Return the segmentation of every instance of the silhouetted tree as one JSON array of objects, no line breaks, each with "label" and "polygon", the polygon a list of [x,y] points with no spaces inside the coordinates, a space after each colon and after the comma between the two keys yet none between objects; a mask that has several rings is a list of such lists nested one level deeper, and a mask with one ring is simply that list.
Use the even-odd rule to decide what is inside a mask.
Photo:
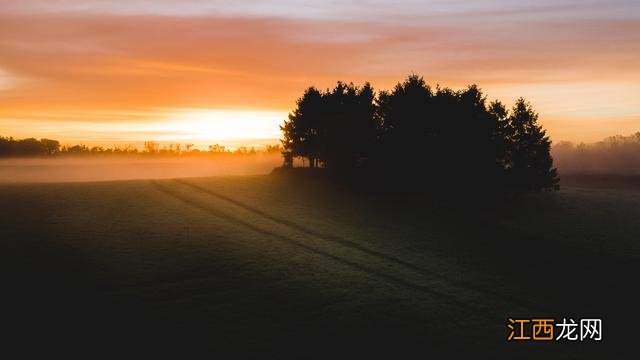
[{"label": "silhouetted tree", "polygon": [[59,149],[59,142],[54,140],[44,139],[38,140],[34,138],[19,139],[15,139],[11,137],[3,138],[5,137],[0,137],[0,156],[42,156],[55,154]]},{"label": "silhouetted tree", "polygon": [[48,139],[44,138],[39,141],[43,145],[46,155],[51,155],[55,154],[59,151],[60,147],[60,145],[59,141],[50,139]]},{"label": "silhouetted tree", "polygon": [[321,92],[313,87],[309,87],[305,92],[301,98],[297,100],[297,107],[293,112],[289,114],[288,119],[281,127],[284,135],[282,142],[285,151],[290,152],[292,157],[301,157],[308,158],[310,167],[316,167],[319,153],[319,131],[322,120],[326,111],[326,107],[323,103],[323,96]]},{"label": "silhouetted tree", "polygon": [[621,174],[626,174],[635,173],[640,167],[640,132],[628,136],[623,136],[619,135],[607,137],[601,141],[589,144],[580,143],[576,144],[566,141],[555,144],[552,148],[552,153],[554,157],[554,163],[566,173],[571,173],[589,171],[605,172]]},{"label": "silhouetted tree", "polygon": [[446,162],[449,173],[457,176],[465,182],[471,181],[480,186],[496,186],[502,181],[503,167],[501,159],[504,154],[500,128],[500,118],[490,110],[492,106],[487,107],[486,98],[480,89],[475,85],[471,85],[464,90],[456,92],[457,104],[445,111],[454,114],[454,126],[446,129],[446,136],[441,146],[453,156],[441,156]]},{"label": "silhouetted tree", "polygon": [[0,137],[0,156],[10,156],[12,153],[12,149],[14,141],[13,138],[9,137]]},{"label": "silhouetted tree", "polygon": [[522,98],[519,98],[513,108],[507,124],[505,133],[507,141],[507,172],[513,184],[517,186],[533,190],[542,190],[557,189],[559,180],[550,153],[551,142],[541,126],[537,124],[538,114],[533,110],[531,105]]},{"label": "silhouetted tree", "polygon": [[217,154],[220,153],[226,153],[230,151],[228,150],[227,150],[225,146],[217,144],[213,144],[215,145],[210,145],[208,146],[210,154],[211,153]]},{"label": "silhouetted tree", "polygon": [[379,139],[376,156],[379,175],[384,176],[385,174],[391,177],[418,176],[423,175],[423,171],[431,160],[427,158],[434,136],[434,132],[429,121],[429,106],[433,95],[430,87],[425,83],[423,78],[416,75],[411,75],[403,83],[398,83],[391,92],[385,91],[381,92],[378,99],[378,113],[381,120]]},{"label": "silhouetted tree", "polygon": [[[144,150],[140,151],[134,146],[130,144],[122,146],[105,147],[99,146],[95,146],[89,147],[81,144],[60,146],[59,141],[45,138],[38,140],[34,138],[18,139],[0,136],[0,157],[18,156],[48,156],[71,155],[133,155],[137,154],[171,156],[182,156],[200,154],[210,154],[214,155],[223,154],[231,154],[231,151],[222,146],[217,144],[209,146],[209,152],[193,149],[193,144],[188,144],[183,147],[181,144],[170,144],[161,146],[159,143],[151,141],[144,142]],[[267,145],[266,150],[258,150],[253,147],[249,149],[243,147],[240,152],[241,154],[254,155],[260,153],[272,153],[280,151],[279,145]]]},{"label": "silhouetted tree", "polygon": [[282,151],[281,146],[277,144],[275,145],[266,145],[265,148],[265,152],[268,153],[272,154],[273,153],[278,153]]},{"label": "silhouetted tree", "polygon": [[286,166],[292,164],[293,157],[300,157],[307,158],[310,168],[320,165],[337,173],[348,173],[361,166],[369,159],[376,141],[377,126],[376,117],[375,91],[368,83],[361,87],[339,82],[333,89],[321,92],[312,87],[308,88],[302,97],[297,102],[297,107],[281,127],[284,135],[282,142]]},{"label": "silhouetted tree", "polygon": [[157,142],[151,141],[145,141],[144,144],[144,148],[146,153],[151,154],[157,154],[159,151],[159,145]]},{"label": "silhouetted tree", "polygon": [[360,88],[351,83],[347,84],[339,82],[330,92],[329,90],[323,94],[323,103],[325,107],[322,118],[318,127],[320,147],[319,157],[325,167],[339,173],[348,173],[361,166],[368,160],[376,140],[377,125],[375,120],[376,106],[374,102],[375,93],[372,87],[368,83]]},{"label": "silhouetted tree", "polygon": [[281,127],[284,137],[282,141],[285,166],[292,166],[294,157],[307,158],[310,168],[319,164],[334,172],[350,174],[354,171],[374,170],[375,177],[391,187],[405,187],[410,183],[417,185],[464,185],[468,187],[494,187],[513,186],[536,190],[557,188],[558,179],[550,154],[550,142],[543,129],[537,123],[537,115],[528,103],[519,99],[510,115],[502,103],[495,101],[487,105],[486,97],[475,84],[459,91],[437,87],[434,92],[419,75],[411,75],[394,87],[392,91],[381,91],[377,97],[369,83],[362,87],[340,82],[332,89],[321,92],[311,86],[297,102],[297,107]]},{"label": "silhouetted tree", "polygon": [[391,93],[382,93],[379,99],[382,128],[380,147],[382,166],[382,171],[391,176],[403,176],[414,182],[440,183],[468,179],[472,175],[474,183],[489,184],[501,174],[498,158],[500,149],[495,142],[499,136],[498,127],[498,119],[486,108],[486,99],[479,88],[473,85],[462,91],[454,91],[448,88],[437,88],[435,94],[420,76],[411,75],[402,83],[397,84]]},{"label": "silhouetted tree", "polygon": [[91,152],[91,150],[85,145],[73,145],[75,146],[71,146],[65,147],[64,146],[63,151],[69,154],[73,154],[77,155],[82,154],[87,154]]}]

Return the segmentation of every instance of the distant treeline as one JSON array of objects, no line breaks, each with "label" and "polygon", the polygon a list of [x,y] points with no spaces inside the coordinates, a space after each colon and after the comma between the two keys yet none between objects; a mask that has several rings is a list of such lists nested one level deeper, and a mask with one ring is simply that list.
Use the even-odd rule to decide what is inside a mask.
[{"label": "distant treeline", "polygon": [[640,131],[630,136],[623,136],[619,135],[606,138],[602,141],[590,144],[574,144],[570,142],[561,142],[553,147],[552,152],[558,166],[563,173],[580,172],[600,172],[624,174],[640,174]]},{"label": "distant treeline", "polygon": [[559,180],[550,153],[551,142],[538,122],[538,116],[529,103],[522,98],[518,99],[510,111],[499,101],[488,102],[476,84],[459,91],[438,87],[434,89],[427,85],[422,77],[413,75],[396,85],[392,91],[375,92],[369,82],[362,86],[338,82],[334,88],[322,91],[310,86],[298,101],[296,108],[281,127],[284,137],[282,141],[285,167],[292,167],[294,158],[303,158],[309,167],[322,167],[335,174],[379,182],[384,186],[435,185],[514,187],[536,190],[557,189]]},{"label": "distant treeline", "polygon": [[144,143],[144,148],[140,150],[131,145],[108,147],[95,146],[91,147],[84,145],[61,145],[59,141],[45,138],[39,140],[34,138],[19,139],[15,139],[11,137],[0,137],[0,157],[22,157],[76,155],[165,155],[172,156],[195,155],[218,154],[234,154],[251,155],[261,153],[278,153],[282,151],[279,145],[267,145],[265,149],[260,149],[241,147],[231,150],[224,146],[216,144],[208,146],[208,150],[201,150],[193,147],[193,144],[174,144],[162,145],[156,142],[148,141]]}]

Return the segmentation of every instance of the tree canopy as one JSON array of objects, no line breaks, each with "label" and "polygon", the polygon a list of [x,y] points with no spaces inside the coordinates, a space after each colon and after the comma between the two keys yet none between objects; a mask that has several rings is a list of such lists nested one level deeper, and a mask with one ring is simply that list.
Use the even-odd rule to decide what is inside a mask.
[{"label": "tree canopy", "polygon": [[333,173],[343,175],[366,174],[385,184],[470,184],[497,187],[519,187],[534,190],[557,189],[558,179],[550,153],[551,142],[538,122],[538,116],[529,103],[521,97],[510,111],[499,101],[488,103],[486,97],[475,84],[458,91],[437,86],[434,90],[419,75],[410,75],[390,91],[381,91],[377,94],[369,83],[362,86],[340,82],[332,89],[321,91],[313,87],[307,89],[281,128],[283,135],[283,152],[286,166],[292,166],[292,158],[305,158],[309,167],[321,167]]}]

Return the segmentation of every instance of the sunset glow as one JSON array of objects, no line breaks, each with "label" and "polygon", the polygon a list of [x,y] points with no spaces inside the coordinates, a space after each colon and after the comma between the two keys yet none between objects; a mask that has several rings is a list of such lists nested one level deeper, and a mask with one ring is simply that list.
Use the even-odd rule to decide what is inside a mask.
[{"label": "sunset glow", "polygon": [[500,0],[474,2],[450,1],[408,1],[393,4],[372,0],[354,4],[325,4],[308,1],[141,1],[0,1],[0,136],[54,137],[64,142],[83,142],[89,144],[140,144],[146,140],[204,145],[218,142],[232,146],[277,143],[279,127],[306,86],[329,87],[337,80],[360,82],[370,81],[376,89],[388,89],[411,72],[421,74],[430,84],[460,88],[476,82],[492,100],[497,98],[509,103],[521,95],[533,103],[553,140],[594,141],[610,135],[640,131],[640,4],[633,1],[557,1],[515,2]]},{"label": "sunset glow", "polygon": [[38,134],[58,139],[64,139],[68,142],[100,146],[110,146],[122,144],[138,145],[148,139],[163,144],[193,144],[194,148],[205,149],[212,144],[219,144],[234,149],[242,146],[259,148],[276,143],[280,135],[279,126],[287,115],[286,111],[219,110],[199,109],[167,109],[137,113],[107,114],[97,112],[89,112],[82,114],[67,114],[70,120],[66,120],[63,114],[61,119],[40,119],[38,114],[16,119],[4,119],[4,129],[10,129],[9,133],[19,138],[29,137]]},{"label": "sunset glow", "polygon": [[141,129],[147,128],[149,132],[158,131],[166,135],[157,137],[160,141],[181,143],[192,142],[201,146],[214,142],[234,146],[262,146],[273,143],[273,139],[279,138],[280,134],[279,127],[287,112],[268,111],[218,110],[187,110],[167,115],[167,120],[162,123],[141,125]]}]

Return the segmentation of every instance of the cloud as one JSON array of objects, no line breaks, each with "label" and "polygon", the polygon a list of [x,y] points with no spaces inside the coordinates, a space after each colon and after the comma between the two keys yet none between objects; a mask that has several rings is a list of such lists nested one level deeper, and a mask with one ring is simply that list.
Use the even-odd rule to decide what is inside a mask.
[{"label": "cloud", "polygon": [[407,0],[390,2],[383,0],[342,1],[338,0],[317,1],[313,0],[193,0],[187,1],[175,0],[22,0],[18,2],[11,0],[0,0],[5,12],[21,14],[46,13],[106,14],[119,15],[201,16],[254,17],[286,18],[290,19],[353,20],[384,22],[428,21],[466,17],[482,17],[486,20],[500,21],[536,17],[567,19],[591,17],[599,17],[605,12],[609,18],[618,18],[639,17],[640,5],[632,0],[548,0],[526,1],[498,0],[482,0],[470,2],[463,0]]},{"label": "cloud", "polygon": [[[252,2],[110,1],[38,1],[0,2],[0,118],[32,118],[45,114],[76,120],[78,113],[95,115],[97,122],[102,114],[144,112],[156,114],[163,108],[256,109],[290,109],[306,85],[331,86],[337,79],[356,82],[371,81],[377,88],[388,88],[410,72],[422,74],[431,83],[458,87],[477,82],[492,97],[532,96],[533,104],[542,104],[538,111],[572,119],[589,113],[598,90],[593,88],[580,107],[572,105],[570,112],[557,111],[568,96],[582,96],[576,89],[583,84],[607,84],[606,89],[622,89],[626,94],[606,94],[611,107],[630,109],[629,95],[638,94],[640,81],[640,23],[637,3],[625,1],[609,2],[538,2],[484,1],[468,4],[458,1],[402,2],[392,6],[377,0],[363,3],[287,1]],[[107,121],[126,122],[128,117],[113,117]],[[635,115],[611,112],[612,117]]]}]

